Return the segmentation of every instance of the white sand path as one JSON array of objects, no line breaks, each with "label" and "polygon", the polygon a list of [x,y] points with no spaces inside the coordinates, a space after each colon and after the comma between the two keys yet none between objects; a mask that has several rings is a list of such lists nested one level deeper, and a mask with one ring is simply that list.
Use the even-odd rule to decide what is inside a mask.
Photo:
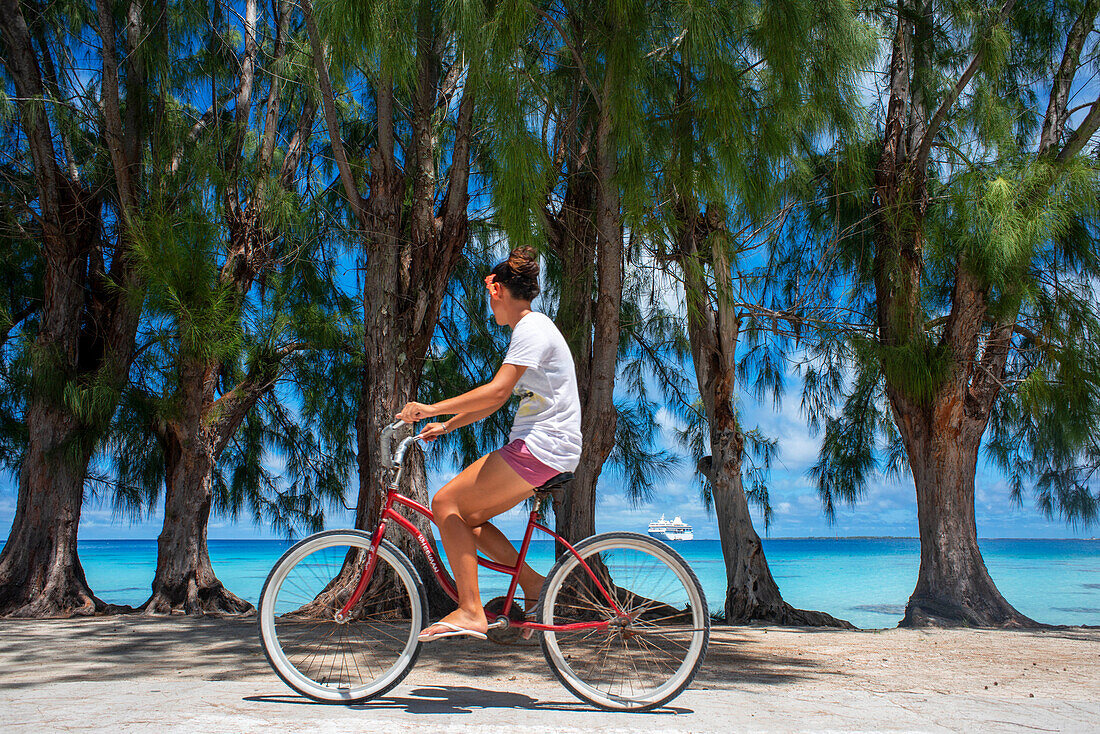
[{"label": "white sand path", "polygon": [[1025,731],[1100,732],[1100,630],[1075,628],[1037,631],[933,630],[828,631],[766,627],[718,628],[712,636],[711,651],[694,685],[665,709],[649,714],[618,714],[594,710],[556,683],[537,646],[502,646],[477,641],[451,641],[426,645],[414,672],[385,698],[354,707],[316,705],[294,694],[270,671],[259,647],[253,620],[114,617],[78,620],[0,621],[0,732],[100,731],[121,732],[405,732],[634,732],[829,731]]}]

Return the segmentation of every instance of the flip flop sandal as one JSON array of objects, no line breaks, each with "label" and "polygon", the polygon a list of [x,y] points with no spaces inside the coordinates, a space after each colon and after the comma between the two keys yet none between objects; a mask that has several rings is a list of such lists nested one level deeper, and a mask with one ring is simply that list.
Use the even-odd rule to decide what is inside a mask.
[{"label": "flip flop sandal", "polygon": [[463,636],[468,636],[483,640],[487,639],[487,635],[479,631],[465,628],[459,626],[445,621],[441,621],[433,624],[429,627],[440,626],[448,628],[448,631],[428,634],[427,630],[420,633],[417,638],[419,642],[428,642],[444,638]]}]

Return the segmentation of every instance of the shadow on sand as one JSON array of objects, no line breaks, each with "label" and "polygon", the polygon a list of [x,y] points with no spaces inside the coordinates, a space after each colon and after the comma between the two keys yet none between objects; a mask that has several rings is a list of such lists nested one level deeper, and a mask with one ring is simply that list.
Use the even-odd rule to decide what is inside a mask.
[{"label": "shadow on sand", "polygon": [[[343,706],[349,710],[373,711],[378,710],[400,710],[415,714],[467,714],[486,709],[516,709],[576,713],[595,712],[600,710],[579,701],[541,701],[525,694],[465,686],[421,686],[410,691],[411,696],[383,696],[366,703]],[[252,702],[291,705],[305,705],[328,706],[302,697],[291,695],[259,695],[246,697],[242,700]],[[645,713],[656,715],[681,715],[695,713],[691,709],[669,706]]]},{"label": "shadow on sand", "polygon": [[[219,618],[149,617],[127,615],[110,617],[36,621],[0,620],[0,668],[7,673],[0,677],[0,690],[13,690],[50,682],[133,680],[148,677],[176,677],[204,680],[278,682],[262,654],[254,618]],[[715,628],[707,658],[693,686],[697,688],[735,687],[749,683],[789,684],[823,673],[818,663],[772,650],[762,640],[738,633],[737,629]],[[449,640],[424,646],[416,669],[464,677],[475,683],[519,674],[554,680],[538,646],[503,646],[471,640]],[[500,693],[502,702],[518,694]],[[448,706],[450,697],[435,706]],[[441,687],[439,691],[462,691]]]}]

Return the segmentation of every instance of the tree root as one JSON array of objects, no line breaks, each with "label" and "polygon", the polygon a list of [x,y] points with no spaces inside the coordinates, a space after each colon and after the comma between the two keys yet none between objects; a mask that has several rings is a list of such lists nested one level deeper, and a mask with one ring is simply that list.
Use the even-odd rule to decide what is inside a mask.
[{"label": "tree root", "polygon": [[824,612],[798,609],[785,602],[778,604],[758,607],[732,615],[727,614],[725,618],[725,624],[733,624],[766,623],[785,626],[797,626],[824,627],[853,630],[858,629],[848,621],[834,617]]},{"label": "tree root", "polygon": [[224,588],[220,583],[203,587],[198,587],[193,578],[185,585],[174,588],[162,584],[144,604],[135,611],[147,615],[248,616],[255,612],[253,605]]},{"label": "tree root", "polygon": [[931,627],[941,628],[960,627],[1011,629],[1043,629],[1051,626],[1036,621],[1019,612],[1008,603],[997,600],[983,604],[968,606],[952,603],[926,596],[918,597],[914,595],[907,604],[904,617],[897,626],[910,628]]}]

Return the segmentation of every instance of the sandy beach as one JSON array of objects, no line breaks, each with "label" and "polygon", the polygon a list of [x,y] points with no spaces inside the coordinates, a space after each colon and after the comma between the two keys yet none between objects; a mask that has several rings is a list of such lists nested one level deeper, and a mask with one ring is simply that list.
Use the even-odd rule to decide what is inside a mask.
[{"label": "sandy beach", "polygon": [[710,652],[695,684],[663,711],[630,715],[596,711],[575,699],[553,679],[537,645],[501,646],[486,642],[454,641],[426,645],[415,671],[388,696],[362,706],[321,706],[295,695],[270,671],[259,647],[253,620],[112,617],[78,620],[0,621],[0,685],[4,731],[326,732],[365,731],[495,732],[509,730],[560,732],[897,731],[1100,731],[1100,630],[1076,628],[1037,631],[931,630],[826,631],[768,627],[716,628]]}]

